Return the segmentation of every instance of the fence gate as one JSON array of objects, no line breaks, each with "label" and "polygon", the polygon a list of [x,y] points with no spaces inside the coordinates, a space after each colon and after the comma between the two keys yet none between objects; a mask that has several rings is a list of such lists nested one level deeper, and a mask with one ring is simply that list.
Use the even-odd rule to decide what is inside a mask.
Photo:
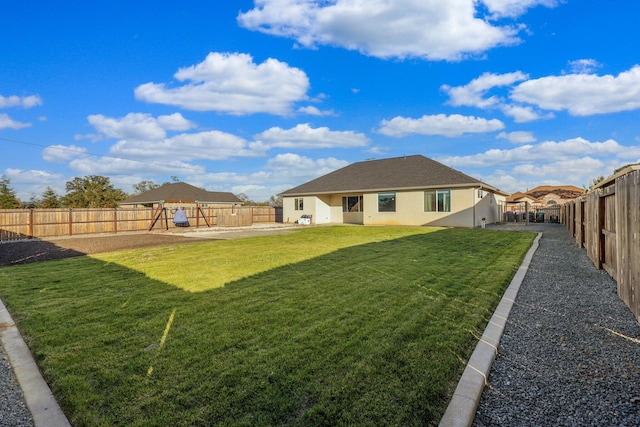
[{"label": "fence gate", "polygon": [[528,202],[523,202],[519,203],[510,203],[504,206],[503,222],[512,223],[541,223],[545,222],[552,223],[561,223],[562,206],[557,204],[553,205],[548,205],[543,207],[536,205],[529,204]]}]

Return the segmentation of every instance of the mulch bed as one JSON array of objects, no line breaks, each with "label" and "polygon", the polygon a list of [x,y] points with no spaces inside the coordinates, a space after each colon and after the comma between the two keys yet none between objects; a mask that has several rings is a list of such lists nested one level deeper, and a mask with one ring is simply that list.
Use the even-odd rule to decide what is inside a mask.
[{"label": "mulch bed", "polygon": [[117,235],[93,237],[82,237],[47,240],[34,240],[11,242],[0,244],[0,266],[6,266],[66,258],[91,254],[163,245],[183,243],[209,239],[194,238],[168,234],[141,233],[137,234]]}]

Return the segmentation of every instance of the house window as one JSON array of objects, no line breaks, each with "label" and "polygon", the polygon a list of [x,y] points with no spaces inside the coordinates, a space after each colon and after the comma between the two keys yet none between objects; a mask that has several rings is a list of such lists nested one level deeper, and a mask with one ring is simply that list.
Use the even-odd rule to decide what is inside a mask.
[{"label": "house window", "polygon": [[361,212],[363,211],[362,207],[362,203],[363,197],[361,196],[346,196],[342,198],[342,208],[343,212]]},{"label": "house window", "polygon": [[451,197],[450,190],[428,190],[424,192],[424,212],[451,212]]},{"label": "house window", "polygon": [[396,212],[396,192],[391,192],[389,193],[378,193],[378,212]]},{"label": "house window", "polygon": [[557,205],[557,202],[554,200],[549,200],[548,202],[547,200],[547,205]]},{"label": "house window", "polygon": [[294,210],[301,211],[302,211],[304,207],[303,200],[305,199],[301,198],[295,198],[294,201]]}]

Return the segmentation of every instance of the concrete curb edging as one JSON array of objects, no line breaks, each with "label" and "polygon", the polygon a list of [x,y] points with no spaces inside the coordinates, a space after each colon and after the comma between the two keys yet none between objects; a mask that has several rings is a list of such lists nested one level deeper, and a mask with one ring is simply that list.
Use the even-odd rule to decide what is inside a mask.
[{"label": "concrete curb edging", "polygon": [[0,301],[0,339],[19,384],[22,390],[27,407],[31,413],[36,427],[70,427],[70,423],[60,408],[49,387],[43,378],[29,350],[11,316],[1,300]]},{"label": "concrete curb edging", "polygon": [[497,354],[499,342],[504,330],[506,322],[520,287],[527,272],[532,258],[538,247],[542,233],[538,233],[518,270],[510,283],[469,360],[445,413],[439,424],[439,427],[468,427],[472,425],[479,402],[490,372],[491,366]]}]

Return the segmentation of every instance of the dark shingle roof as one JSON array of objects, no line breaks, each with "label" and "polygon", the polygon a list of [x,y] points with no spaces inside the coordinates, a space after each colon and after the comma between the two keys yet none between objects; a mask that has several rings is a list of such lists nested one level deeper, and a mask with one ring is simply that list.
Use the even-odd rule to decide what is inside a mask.
[{"label": "dark shingle roof", "polygon": [[201,203],[241,203],[243,202],[230,192],[211,192],[182,182],[176,183],[166,183],[161,186],[138,195],[133,196],[120,203],[123,204],[139,204],[156,203],[160,201],[172,201],[193,202],[197,201]]},{"label": "dark shingle roof", "polygon": [[435,187],[445,187],[480,186],[507,195],[501,191],[461,172],[421,155],[414,155],[395,158],[357,162],[315,179],[281,193],[284,196],[355,192],[412,189]]}]

